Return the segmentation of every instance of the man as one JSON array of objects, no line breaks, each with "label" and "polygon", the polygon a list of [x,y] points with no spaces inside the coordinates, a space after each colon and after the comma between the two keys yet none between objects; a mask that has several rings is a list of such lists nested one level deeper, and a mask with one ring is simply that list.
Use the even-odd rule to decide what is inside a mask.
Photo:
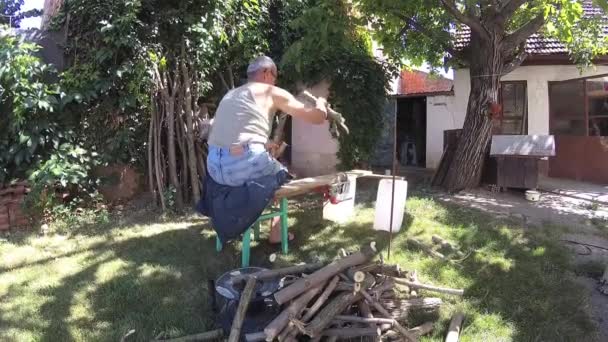
[{"label": "man", "polygon": [[248,82],[244,85],[228,92],[221,101],[216,112],[208,142],[209,146],[208,165],[209,174],[217,183],[232,186],[239,186],[248,181],[267,175],[275,174],[285,168],[269,154],[268,148],[275,148],[269,142],[274,116],[278,109],[296,118],[315,124],[322,124],[327,118],[326,100],[322,99],[318,100],[315,107],[308,107],[285,90],[275,86],[277,78],[277,67],[270,57],[262,56],[255,59],[249,66],[247,70]]},{"label": "man", "polygon": [[[301,120],[314,124],[322,124],[327,118],[327,101],[318,98],[315,107],[308,107],[285,90],[275,86],[278,74],[276,65],[270,57],[263,56],[256,58],[247,68],[248,83],[230,91],[223,97],[216,111],[208,141],[209,151],[207,162],[208,173],[213,181],[224,186],[235,187],[232,193],[242,191],[236,187],[263,186],[252,192],[267,190],[270,186],[262,184],[251,184],[253,180],[260,180],[265,177],[286,173],[285,167],[272,156],[269,149],[276,148],[269,140],[275,113],[279,110]],[[240,209],[239,213],[232,211],[228,214],[234,216],[233,222],[248,222],[250,216],[247,212],[254,212],[259,209],[259,202],[251,199],[247,202],[249,207]],[[238,194],[229,199],[227,195],[215,195],[222,207],[221,214],[215,213],[216,226],[222,218],[229,221],[223,208],[231,206],[230,201],[239,202]],[[280,242],[280,229],[277,221],[271,228],[270,242],[275,243]],[[214,227],[220,236],[233,237],[235,232],[225,232],[230,224],[224,224],[223,227]],[[243,196],[252,196],[250,192],[242,190]],[[237,232],[244,228],[238,227]]]}]

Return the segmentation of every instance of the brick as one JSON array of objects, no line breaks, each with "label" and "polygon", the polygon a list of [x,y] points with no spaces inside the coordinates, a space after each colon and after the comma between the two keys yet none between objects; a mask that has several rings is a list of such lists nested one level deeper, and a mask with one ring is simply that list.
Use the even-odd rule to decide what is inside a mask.
[{"label": "brick", "polygon": [[0,231],[8,231],[10,229],[10,225],[8,224],[0,224]]}]

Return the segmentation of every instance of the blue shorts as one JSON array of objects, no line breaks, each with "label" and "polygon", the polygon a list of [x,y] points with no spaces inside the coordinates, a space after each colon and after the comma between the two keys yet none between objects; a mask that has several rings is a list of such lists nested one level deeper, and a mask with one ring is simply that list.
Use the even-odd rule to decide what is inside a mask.
[{"label": "blue shorts", "polygon": [[287,170],[284,166],[270,155],[266,149],[265,145],[260,143],[244,144],[244,149],[242,154],[238,155],[231,155],[229,148],[224,148],[210,145],[207,160],[207,167],[209,174],[216,183],[229,186],[240,186],[249,181],[262,177],[276,174],[282,170]]}]

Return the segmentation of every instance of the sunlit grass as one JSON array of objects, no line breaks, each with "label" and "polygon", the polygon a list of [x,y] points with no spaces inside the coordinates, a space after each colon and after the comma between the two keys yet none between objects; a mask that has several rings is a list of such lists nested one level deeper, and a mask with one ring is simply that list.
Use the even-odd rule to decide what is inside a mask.
[{"label": "sunlit grass", "polygon": [[[0,341],[117,341],[131,329],[137,330],[131,340],[148,341],[163,331],[173,336],[204,331],[214,327],[214,316],[210,309],[207,294],[207,281],[240,264],[240,244],[232,243],[219,254],[215,252],[215,236],[204,220],[196,216],[176,218],[162,217],[149,212],[116,218],[100,227],[91,226],[63,235],[17,235],[0,244]],[[407,204],[407,216],[401,231],[392,240],[391,263],[400,263],[405,269],[418,271],[420,280],[433,284],[465,289],[465,298],[439,295],[445,302],[433,333],[422,341],[443,341],[450,316],[457,310],[463,310],[468,318],[460,341],[593,341],[596,337],[594,328],[584,309],[586,299],[584,292],[573,282],[572,267],[567,253],[555,240],[561,231],[554,227],[526,229],[513,222],[497,220],[478,211],[444,205],[430,198],[413,194]],[[320,206],[315,197],[293,202],[289,228],[296,234],[296,240],[290,244],[290,254],[280,259],[286,263],[334,259],[341,249],[351,250],[375,240],[385,256],[388,248],[388,234],[372,230],[374,193],[361,188],[356,216],[344,226],[322,220]],[[406,240],[409,236],[430,244],[432,234],[438,234],[460,248],[467,256],[463,261],[450,263],[432,258],[421,252],[409,248]],[[252,264],[269,267],[268,255],[280,249],[262,241],[253,243]],[[420,323],[421,318],[412,317],[411,325]],[[263,238],[267,233],[269,225],[263,224]]]}]

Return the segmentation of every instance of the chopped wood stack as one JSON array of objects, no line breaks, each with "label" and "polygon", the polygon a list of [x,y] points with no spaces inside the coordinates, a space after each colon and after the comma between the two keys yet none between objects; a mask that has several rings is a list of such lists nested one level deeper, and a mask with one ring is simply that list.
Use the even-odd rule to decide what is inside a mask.
[{"label": "chopped wood stack", "polygon": [[[419,312],[430,313],[437,312],[442,303],[441,299],[421,297],[420,293],[436,292],[457,295],[463,295],[463,290],[445,288],[419,282],[414,272],[403,271],[398,265],[390,265],[372,261],[377,252],[373,243],[360,251],[342,257],[323,267],[317,264],[310,267],[302,266],[271,271],[275,274],[284,276],[291,270],[290,277],[297,278],[274,294],[275,301],[284,307],[283,311],[261,331],[245,335],[246,341],[296,341],[300,337],[310,337],[313,341],[358,338],[366,337],[375,340],[388,340],[417,341],[420,336],[429,333],[433,328],[433,322],[428,322],[418,327],[408,326],[410,314]],[[267,277],[271,274],[267,271],[258,275],[263,278]],[[253,273],[250,277],[257,279],[257,275]]]}]

